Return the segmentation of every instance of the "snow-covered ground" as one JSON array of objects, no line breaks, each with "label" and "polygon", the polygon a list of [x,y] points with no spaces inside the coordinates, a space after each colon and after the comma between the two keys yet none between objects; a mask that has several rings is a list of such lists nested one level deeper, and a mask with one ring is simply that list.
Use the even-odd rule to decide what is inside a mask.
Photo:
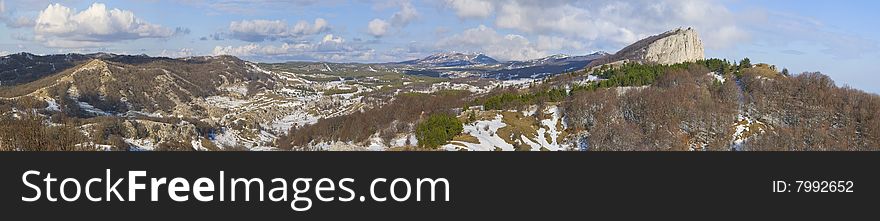
[{"label": "snow-covered ground", "polygon": [[369,144],[367,147],[368,150],[375,151],[380,151],[384,150],[388,148],[387,146],[382,139],[378,135],[378,133],[369,139]]},{"label": "snow-covered ground", "polygon": [[502,81],[501,85],[505,87],[514,86],[524,87],[527,86],[532,83],[536,83],[541,81],[541,79],[522,78],[522,79],[507,80],[503,81]]},{"label": "snow-covered ground", "polygon": [[716,80],[722,83],[723,83],[727,80],[725,78],[716,72],[711,72],[706,75],[708,75],[712,77]]},{"label": "snow-covered ground", "polygon": [[[452,141],[448,144],[442,147],[446,150],[456,150],[463,149],[479,151],[490,151],[498,149],[506,151],[510,151],[515,150],[514,145],[501,138],[497,133],[499,129],[509,126],[504,122],[504,118],[500,113],[492,120],[479,120],[464,126],[463,134],[469,135],[477,138],[479,143],[473,143],[461,141]],[[539,151],[543,150],[558,151],[566,150],[570,149],[570,145],[560,143],[562,131],[565,128],[559,108],[556,106],[549,106],[540,111],[550,117],[547,119],[536,119],[540,121],[540,126],[536,131],[536,137],[529,137],[525,135],[521,135],[515,138],[511,138],[513,142],[527,145],[531,151]],[[521,112],[525,117],[533,117],[537,111],[537,106],[533,106],[528,109]]]},{"label": "snow-covered ground", "polygon": [[107,116],[111,115],[111,114],[97,108],[90,104],[85,102],[77,101],[78,106],[84,111],[94,114],[98,116]]},{"label": "snow-covered ground", "polygon": [[152,141],[145,139],[136,139],[124,138],[125,142],[132,146],[132,149],[138,151],[150,151],[155,149],[155,145]]},{"label": "snow-covered ground", "polygon": [[48,106],[47,105],[46,110],[51,111],[61,111],[61,110],[58,104],[55,99],[51,98],[45,98],[44,101],[47,102]]},{"label": "snow-covered ground", "polygon": [[628,92],[634,90],[640,90],[650,87],[647,85],[645,86],[634,86],[620,87],[616,87],[617,93],[620,95],[626,94]]},{"label": "snow-covered ground", "polygon": [[[554,151],[564,150],[564,147],[558,143],[558,139],[561,132],[557,129],[560,129],[556,126],[560,123],[561,115],[559,111],[559,108],[555,106],[551,106],[546,109],[544,113],[552,115],[550,119],[545,119],[541,120],[541,124],[543,127],[538,130],[537,140],[540,144],[539,148],[535,148],[535,146],[532,146],[532,151],[540,151],[540,146],[549,150]],[[547,143],[546,135],[550,136],[551,143]]]},{"label": "snow-covered ground", "polygon": [[463,133],[477,138],[479,142],[478,144],[458,141],[453,141],[449,144],[443,146],[444,149],[449,150],[456,150],[464,148],[469,150],[480,151],[493,151],[497,148],[506,151],[510,151],[514,150],[514,146],[508,143],[497,134],[497,130],[508,125],[502,122],[503,116],[499,114],[496,118],[490,121],[477,121],[471,124],[464,125]]},{"label": "snow-covered ground", "polygon": [[[737,150],[741,150],[743,143],[747,140],[752,136],[765,132],[763,127],[764,123],[754,119],[749,116],[742,114],[738,114],[737,121],[734,125],[735,132],[732,139],[733,148]],[[749,131],[754,127],[755,128],[759,131]]]},{"label": "snow-covered ground", "polygon": [[286,133],[292,128],[296,126],[301,126],[313,124],[317,122],[319,118],[316,116],[303,112],[297,112],[286,116],[282,117],[284,118],[277,119],[271,123],[271,128],[274,132],[281,133]]},{"label": "snow-covered ground", "polygon": [[248,103],[248,101],[246,100],[242,100],[224,96],[212,96],[207,98],[206,97],[206,102],[211,105],[221,108],[228,109],[237,108],[242,106]]},{"label": "snow-covered ground", "polygon": [[201,140],[193,140],[192,139],[191,144],[194,150],[201,151],[207,151],[208,149],[204,147],[203,146]]}]

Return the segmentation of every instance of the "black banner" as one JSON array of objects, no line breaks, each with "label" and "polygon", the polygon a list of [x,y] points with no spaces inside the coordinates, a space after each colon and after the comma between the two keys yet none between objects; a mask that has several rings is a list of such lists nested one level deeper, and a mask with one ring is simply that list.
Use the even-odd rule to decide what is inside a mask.
[{"label": "black banner", "polygon": [[[766,152],[684,153],[638,152],[524,152],[520,153],[406,152],[221,152],[214,153],[124,152],[96,153],[92,152],[0,152],[2,216],[42,220],[71,218],[78,220],[89,218],[100,220],[151,219],[172,220],[257,220],[277,218],[295,218],[326,220],[357,218],[362,219],[417,220],[421,219],[490,220],[514,219],[571,220],[592,217],[611,217],[615,220],[637,218],[721,218],[740,217],[761,220],[769,214],[784,217],[825,215],[861,217],[876,208],[878,198],[878,173],[880,152]],[[135,201],[128,201],[130,171],[144,171],[134,182],[145,186],[134,191]],[[231,179],[261,179],[264,184],[246,187],[244,181],[231,190]],[[115,182],[122,177],[115,191],[107,195],[107,179]],[[213,199],[195,196],[196,185]],[[287,192],[286,199],[274,201],[269,198],[282,196],[282,189]],[[165,180],[153,190],[152,178]],[[47,188],[45,180],[50,173],[55,180]],[[66,178],[74,178],[65,183],[64,197],[59,186]],[[250,189],[250,201],[244,201],[244,189]],[[321,198],[334,200],[322,202],[315,192],[321,186]],[[183,202],[175,201],[174,194],[189,198]],[[101,180],[92,182],[89,189],[84,188],[88,181],[96,178]],[[306,189],[304,183],[310,188],[294,197],[294,191]],[[172,181],[178,191],[173,194],[169,191]],[[290,201],[298,199],[299,212]],[[86,191],[94,199],[101,198],[97,203],[87,198]],[[304,211],[306,198],[312,203]],[[236,202],[230,199],[234,191],[237,197]]]}]

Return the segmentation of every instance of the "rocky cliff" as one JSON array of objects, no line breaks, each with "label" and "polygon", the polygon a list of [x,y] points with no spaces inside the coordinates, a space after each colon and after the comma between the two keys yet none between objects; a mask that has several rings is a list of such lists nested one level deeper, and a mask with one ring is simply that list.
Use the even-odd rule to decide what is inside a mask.
[{"label": "rocky cliff", "polygon": [[696,30],[690,28],[680,28],[640,40],[622,49],[613,55],[605,57],[602,61],[595,62],[590,66],[594,66],[622,61],[632,61],[644,63],[671,64],[699,60],[704,59],[704,50],[703,45]]},{"label": "rocky cliff", "polygon": [[671,64],[683,62],[694,61],[704,59],[704,50],[702,42],[699,37],[697,32],[691,28],[679,29],[665,33],[666,36],[658,39],[645,48],[641,57],[644,61],[663,64]]}]

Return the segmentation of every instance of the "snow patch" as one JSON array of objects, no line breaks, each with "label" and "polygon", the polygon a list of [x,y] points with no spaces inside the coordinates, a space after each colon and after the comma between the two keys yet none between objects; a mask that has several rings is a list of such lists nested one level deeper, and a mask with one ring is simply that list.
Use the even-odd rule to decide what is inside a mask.
[{"label": "snow patch", "polygon": [[228,97],[222,96],[213,96],[206,98],[206,102],[211,105],[217,107],[226,109],[237,108],[242,106],[248,103],[248,101],[244,100],[236,99]]},{"label": "snow patch", "polygon": [[632,86],[620,87],[616,87],[616,90],[619,95],[623,95],[629,92],[630,91],[634,90],[638,91],[646,88],[649,86],[645,85],[647,86]]},{"label": "snow patch", "polygon": [[85,102],[77,101],[78,106],[84,111],[100,116],[106,116],[113,115],[97,108],[90,104]]},{"label": "snow patch", "polygon": [[525,110],[524,110],[520,112],[524,115],[522,116],[533,116],[537,113],[538,109],[538,106],[536,105],[531,105],[530,107]]},{"label": "snow patch", "polygon": [[46,110],[51,111],[61,111],[60,107],[59,106],[55,99],[51,98],[45,98],[44,101],[47,102],[48,106],[47,104]]},{"label": "snow patch", "polygon": [[309,114],[305,112],[296,112],[292,114],[285,116],[281,119],[277,119],[271,123],[271,127],[274,132],[287,133],[291,128],[314,124],[318,121],[319,117]]},{"label": "snow patch", "polygon": [[[558,143],[558,138],[561,133],[557,128],[559,121],[561,118],[558,106],[550,106],[543,112],[551,115],[551,119],[545,119],[541,120],[541,125],[547,128],[540,128],[537,132],[537,139],[541,146],[549,150],[554,151],[559,151],[564,149],[564,147]],[[552,142],[548,142],[545,135],[549,135],[549,137]],[[541,149],[537,149],[533,146],[532,151],[538,151]]]},{"label": "snow patch", "polygon": [[514,151],[514,146],[508,143],[497,134],[497,130],[506,126],[508,126],[502,121],[503,117],[499,113],[496,118],[490,121],[481,120],[464,126],[464,133],[477,138],[480,143],[476,144],[459,141],[453,141],[449,144],[443,146],[444,149],[449,150],[457,150],[463,148],[476,151],[493,151],[497,148],[506,151]]},{"label": "snow patch", "polygon": [[199,151],[208,151],[208,149],[204,147],[203,147],[202,143],[200,139],[196,139],[191,141],[191,144],[194,150]]},{"label": "snow patch", "polygon": [[129,144],[132,148],[133,150],[138,151],[151,151],[155,149],[156,144],[151,141],[152,140],[142,139],[137,139],[125,138],[124,141]]},{"label": "snow patch", "polygon": [[373,151],[383,151],[387,149],[388,148],[385,144],[383,140],[383,139],[378,136],[378,132],[369,139],[369,144],[367,147],[368,150]]},{"label": "snow patch", "polygon": [[722,76],[716,72],[711,72],[706,75],[708,75],[712,77],[717,81],[722,82],[720,83],[725,83],[726,79]]},{"label": "snow patch", "polygon": [[[764,123],[763,123],[748,116],[740,114],[737,119],[738,119],[734,126],[735,133],[733,135],[732,147],[736,150],[742,150],[742,146],[747,139],[756,134],[759,134],[765,132],[763,128]],[[757,131],[750,131],[753,125],[757,125],[761,125],[757,127]]]}]

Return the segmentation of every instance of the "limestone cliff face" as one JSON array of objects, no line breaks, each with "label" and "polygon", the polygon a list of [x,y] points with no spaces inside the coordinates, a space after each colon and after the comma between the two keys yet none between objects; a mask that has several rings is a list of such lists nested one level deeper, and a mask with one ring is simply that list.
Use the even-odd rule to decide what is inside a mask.
[{"label": "limestone cliff face", "polygon": [[665,37],[659,39],[648,45],[642,58],[644,61],[662,64],[670,64],[700,60],[704,59],[704,50],[703,45],[696,31],[690,27],[686,29],[679,29],[672,31]]},{"label": "limestone cliff face", "polygon": [[631,61],[645,63],[670,64],[700,60],[704,59],[704,50],[702,42],[697,32],[692,28],[679,28],[664,33],[646,38],[636,42],[622,49],[613,55],[607,57],[600,62],[595,62],[592,66],[623,61]]}]

